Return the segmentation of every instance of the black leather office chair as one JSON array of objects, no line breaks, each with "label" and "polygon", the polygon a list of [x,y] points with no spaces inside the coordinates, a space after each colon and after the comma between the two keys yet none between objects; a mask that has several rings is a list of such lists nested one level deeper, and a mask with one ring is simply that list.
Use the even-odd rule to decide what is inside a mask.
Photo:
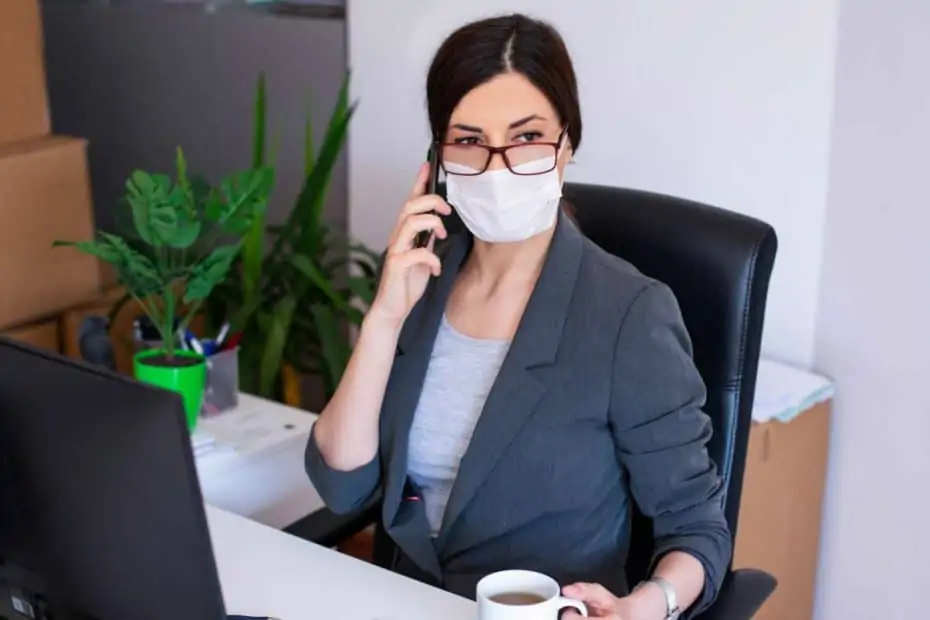
[{"label": "black leather office chair", "polygon": [[[714,433],[709,449],[727,486],[725,513],[731,532],[736,533],[767,292],[777,246],[775,231],[769,225],[749,217],[681,199],[636,190],[568,183],[563,192],[582,231],[605,250],[629,261],[647,275],[666,283],[675,293],[693,341],[695,361],[708,388],[705,410],[712,420]],[[776,588],[775,578],[758,569],[729,570],[716,603],[698,617],[702,620],[749,620]],[[289,528],[292,533],[331,546],[378,518],[376,506],[366,512],[346,518],[323,511]],[[635,584],[644,578],[652,552],[651,524],[647,518],[635,514],[628,566],[628,583]],[[385,549],[385,536],[379,530],[376,541],[376,562]]]},{"label": "black leather office chair", "polygon": [[[680,199],[641,191],[600,186],[566,184],[564,194],[583,233],[605,250],[629,261],[647,275],[666,283],[675,293],[693,342],[695,362],[709,390],[704,411],[711,417],[714,431],[709,450],[726,483],[725,513],[732,534],[736,534],[768,286],[778,243],[771,225],[724,210]],[[759,570],[744,569],[729,572],[714,607],[701,614],[700,619],[743,620],[751,618],[775,589],[775,578]],[[630,584],[642,580],[651,557],[652,537],[649,519],[636,515],[627,570]]]}]

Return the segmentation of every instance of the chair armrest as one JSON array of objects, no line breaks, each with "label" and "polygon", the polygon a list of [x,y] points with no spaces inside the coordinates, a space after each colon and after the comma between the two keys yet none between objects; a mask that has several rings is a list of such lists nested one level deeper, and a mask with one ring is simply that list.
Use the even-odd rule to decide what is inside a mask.
[{"label": "chair armrest", "polygon": [[326,547],[334,547],[350,538],[376,521],[380,513],[381,507],[381,499],[379,495],[359,511],[344,515],[338,515],[326,508],[321,509],[284,528],[285,532],[292,535]]},{"label": "chair armrest", "polygon": [[774,591],[777,585],[777,581],[772,575],[760,570],[748,568],[733,571],[728,574],[714,603],[705,611],[697,616],[700,620],[750,620]]}]

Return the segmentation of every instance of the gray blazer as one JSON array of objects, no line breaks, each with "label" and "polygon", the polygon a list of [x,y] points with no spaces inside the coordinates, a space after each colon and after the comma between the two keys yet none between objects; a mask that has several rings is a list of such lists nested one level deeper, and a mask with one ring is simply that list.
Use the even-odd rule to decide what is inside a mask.
[{"label": "gray blazer", "polygon": [[383,491],[383,527],[399,548],[394,570],[473,599],[477,580],[491,572],[515,567],[545,572],[564,584],[576,581],[599,582],[619,596],[629,591],[624,568],[629,543],[632,501],[654,521],[656,559],[674,549],[690,553],[704,564],[708,583],[693,612],[706,607],[716,595],[731,556],[731,539],[724,516],[722,483],[705,447],[712,433],[709,419],[701,410],[706,390],[691,357],[691,344],[672,291],[586,239],[569,218],[561,214],[545,264],[463,459],[437,539],[431,539],[425,512],[407,472],[409,431],[443,312],[455,278],[472,244],[469,233],[452,234],[441,249],[442,274],[432,282],[404,325],[383,403],[379,457],[357,470],[341,472],[328,467],[311,437],[306,454],[308,475],[332,511],[342,514],[362,507],[379,489]]}]

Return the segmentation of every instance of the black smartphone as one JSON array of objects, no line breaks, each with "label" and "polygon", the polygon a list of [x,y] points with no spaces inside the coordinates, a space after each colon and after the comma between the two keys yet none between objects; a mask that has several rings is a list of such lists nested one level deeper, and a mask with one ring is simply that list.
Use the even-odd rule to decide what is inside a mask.
[{"label": "black smartphone", "polygon": [[[427,182],[426,194],[435,194],[437,190],[439,175],[439,161],[438,150],[435,144],[430,146],[427,156],[427,160],[429,164],[429,174]],[[427,247],[432,236],[432,231],[424,231],[417,234],[414,241],[415,248],[422,248]]]}]

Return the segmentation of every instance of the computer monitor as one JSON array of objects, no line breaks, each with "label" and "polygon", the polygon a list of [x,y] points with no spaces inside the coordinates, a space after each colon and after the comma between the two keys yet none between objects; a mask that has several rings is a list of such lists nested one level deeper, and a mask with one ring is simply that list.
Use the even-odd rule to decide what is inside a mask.
[{"label": "computer monitor", "polygon": [[103,620],[161,620],[179,618],[225,620],[226,616],[190,441],[179,396],[86,365],[0,338],[0,499],[0,528],[0,573],[35,575],[30,584],[42,583],[57,618]]}]

